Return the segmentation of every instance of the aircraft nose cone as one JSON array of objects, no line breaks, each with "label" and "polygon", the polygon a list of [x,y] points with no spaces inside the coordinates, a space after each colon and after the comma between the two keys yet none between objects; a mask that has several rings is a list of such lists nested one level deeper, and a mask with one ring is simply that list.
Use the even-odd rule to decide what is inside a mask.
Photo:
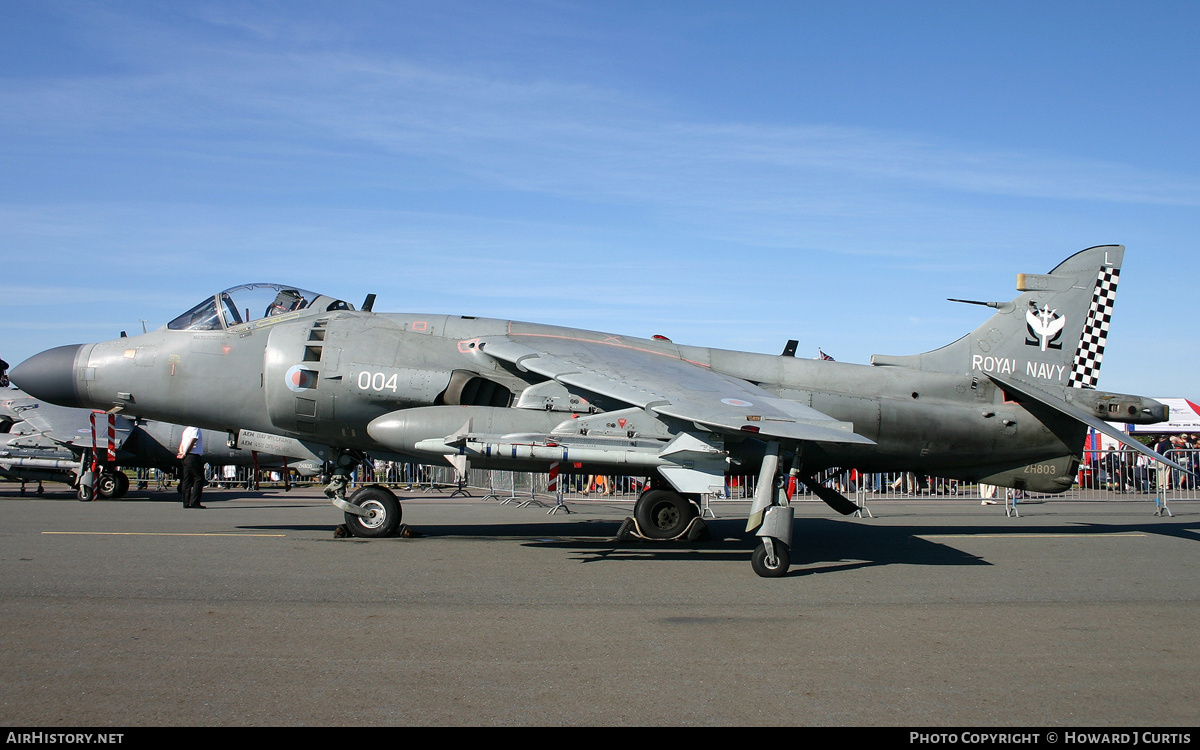
[{"label": "aircraft nose cone", "polygon": [[30,396],[55,404],[68,407],[82,407],[76,388],[76,372],[75,363],[77,356],[84,345],[68,345],[50,349],[35,355],[18,365],[9,372],[10,380]]}]

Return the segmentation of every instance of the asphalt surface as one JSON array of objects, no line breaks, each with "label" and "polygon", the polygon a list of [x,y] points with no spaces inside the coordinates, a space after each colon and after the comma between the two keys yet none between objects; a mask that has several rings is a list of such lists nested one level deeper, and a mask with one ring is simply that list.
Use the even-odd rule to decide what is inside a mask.
[{"label": "asphalt surface", "polygon": [[1003,507],[950,499],[875,502],[873,519],[839,518],[821,503],[799,503],[792,573],[783,579],[760,579],[751,572],[743,503],[718,504],[710,541],[684,544],[617,543],[612,539],[631,505],[594,500],[572,504],[570,516],[474,498],[401,495],[408,522],[424,536],[378,540],[334,539],[342,515],[311,489],[254,493],[206,490],[207,511],[183,510],[172,492],[132,492],[125,500],[79,503],[67,491],[19,498],[14,485],[0,485],[0,722],[9,727],[535,725],[1034,726],[1195,726],[1200,707],[1200,502],[1172,502],[1173,518],[1153,517],[1154,502],[1034,502],[1020,505],[1021,518],[1006,518]]}]

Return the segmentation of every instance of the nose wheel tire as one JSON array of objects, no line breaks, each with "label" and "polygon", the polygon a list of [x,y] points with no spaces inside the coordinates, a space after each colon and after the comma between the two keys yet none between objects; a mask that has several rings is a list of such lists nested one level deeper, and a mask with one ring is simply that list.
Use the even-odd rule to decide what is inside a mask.
[{"label": "nose wheel tire", "polygon": [[771,559],[765,544],[761,544],[754,550],[751,561],[754,572],[761,577],[782,577],[787,573],[790,567],[790,551],[786,545],[776,540],[773,544],[774,552],[774,559]]},{"label": "nose wheel tire", "polygon": [[354,536],[366,538],[379,538],[393,535],[400,524],[402,513],[400,503],[390,491],[382,487],[372,486],[359,489],[347,501],[358,506],[368,515],[359,515],[348,511],[344,513],[346,525]]}]

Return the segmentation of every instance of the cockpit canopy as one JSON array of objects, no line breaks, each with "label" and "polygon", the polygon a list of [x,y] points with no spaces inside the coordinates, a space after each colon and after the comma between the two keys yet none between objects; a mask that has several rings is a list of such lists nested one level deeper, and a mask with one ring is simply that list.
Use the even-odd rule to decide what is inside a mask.
[{"label": "cockpit canopy", "polygon": [[324,311],[349,310],[355,309],[346,302],[306,290],[277,284],[255,283],[230,288],[205,300],[167,324],[169,330],[221,330],[256,321],[306,309],[319,309]]}]

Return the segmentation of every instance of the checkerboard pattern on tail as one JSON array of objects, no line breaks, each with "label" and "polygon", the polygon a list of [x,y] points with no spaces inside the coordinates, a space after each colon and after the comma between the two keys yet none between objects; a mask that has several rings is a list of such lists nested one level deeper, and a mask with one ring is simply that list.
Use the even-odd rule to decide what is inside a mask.
[{"label": "checkerboard pattern on tail", "polygon": [[1109,266],[1102,266],[1098,275],[1087,317],[1076,352],[1068,385],[1072,387],[1094,389],[1096,385],[1107,336],[1111,322],[1120,269]]}]

